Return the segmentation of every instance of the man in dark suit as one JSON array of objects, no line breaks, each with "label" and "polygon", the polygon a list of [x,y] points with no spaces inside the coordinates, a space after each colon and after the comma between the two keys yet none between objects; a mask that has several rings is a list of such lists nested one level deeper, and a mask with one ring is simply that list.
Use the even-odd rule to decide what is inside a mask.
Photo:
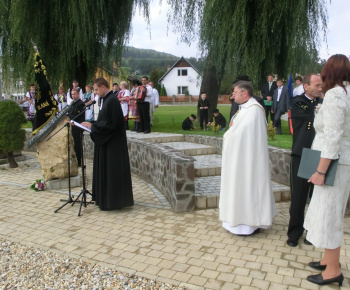
[{"label": "man in dark suit", "polygon": [[264,103],[263,108],[264,106],[266,116],[266,120],[268,120],[269,113],[270,115],[270,120],[273,121],[274,121],[274,115],[271,111],[272,105],[271,101],[272,101],[273,94],[275,90],[276,88],[277,90],[277,85],[276,81],[272,81],[274,80],[274,75],[270,74],[269,76],[268,74],[268,81],[262,86],[261,93],[263,97]]},{"label": "man in dark suit", "polygon": [[[304,215],[307,198],[312,192],[313,184],[304,179],[297,176],[303,148],[311,148],[312,143],[315,135],[315,130],[313,126],[316,105],[318,101],[316,98],[321,97],[322,93],[322,82],[321,77],[314,74],[309,74],[304,77],[304,93],[291,99],[291,115],[293,127],[293,140],[290,167],[290,182],[291,192],[290,219],[288,229],[288,237],[287,244],[292,247],[296,247],[300,238],[304,231],[303,225],[304,221]],[[304,243],[310,244],[305,238]]]},{"label": "man in dark suit", "polygon": [[[73,118],[76,122],[81,123],[85,121],[85,113],[82,113],[85,108],[85,104],[84,103],[80,98],[78,89],[73,88],[71,91],[72,102],[70,111],[68,113],[68,117],[72,120]],[[83,131],[83,130],[76,126],[72,126],[72,134],[74,142],[74,149],[77,159],[79,168],[80,166],[81,168],[81,154],[82,144],[81,135]]]},{"label": "man in dark suit", "polygon": [[274,125],[277,129],[277,134],[280,135],[282,134],[281,125],[281,116],[290,110],[290,99],[289,92],[287,88],[283,86],[283,80],[278,78],[277,83],[277,90],[276,88],[273,94],[273,103],[271,111],[274,115]]}]

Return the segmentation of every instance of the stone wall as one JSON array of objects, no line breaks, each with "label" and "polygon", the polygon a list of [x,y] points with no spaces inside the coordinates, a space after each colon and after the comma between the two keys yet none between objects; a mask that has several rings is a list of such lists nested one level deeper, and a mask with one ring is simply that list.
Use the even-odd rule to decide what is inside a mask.
[{"label": "stone wall", "polygon": [[[163,145],[160,143],[156,143],[144,141],[133,138],[128,138],[128,146],[131,170],[135,174],[145,179],[157,187],[166,197],[176,212],[185,211],[193,211],[195,204],[195,189],[194,180],[195,176],[194,163],[194,158],[186,155],[168,146]],[[89,135],[85,134],[84,139],[85,158],[93,158],[93,143]]]}]

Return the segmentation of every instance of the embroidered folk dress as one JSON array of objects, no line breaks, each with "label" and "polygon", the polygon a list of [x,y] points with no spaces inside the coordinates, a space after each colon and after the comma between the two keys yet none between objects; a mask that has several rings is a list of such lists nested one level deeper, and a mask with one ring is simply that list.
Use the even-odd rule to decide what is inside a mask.
[{"label": "embroidered folk dress", "polygon": [[[27,108],[27,120],[32,121],[34,120],[35,116],[35,105],[34,105],[28,102],[29,104]],[[30,91],[26,93],[26,99],[29,100],[30,100],[35,104],[35,92]]]},{"label": "embroidered folk dress", "polygon": [[276,213],[274,197],[272,191],[267,138],[267,127],[264,109],[254,98],[250,98],[246,103],[240,105],[240,110],[231,118],[230,127],[224,135],[222,157],[221,188],[220,193],[219,214],[219,218],[223,223],[223,227],[232,233],[240,235],[247,235],[252,234],[257,228],[267,228],[272,224],[272,220]]},{"label": "embroidered folk dress", "polygon": [[[128,118],[131,119],[137,119],[139,118],[139,114],[138,113],[136,99],[130,99],[129,102],[129,113]],[[135,88],[134,88],[131,90],[130,97],[135,97],[138,91],[139,87]]]},{"label": "embroidered folk dress", "polygon": [[[124,89],[119,92],[117,98],[118,96],[118,100],[119,99],[123,114],[124,118],[127,119],[128,113],[128,105],[130,93],[130,91],[126,89]],[[123,101],[121,99],[123,98],[127,98],[127,100]]]}]

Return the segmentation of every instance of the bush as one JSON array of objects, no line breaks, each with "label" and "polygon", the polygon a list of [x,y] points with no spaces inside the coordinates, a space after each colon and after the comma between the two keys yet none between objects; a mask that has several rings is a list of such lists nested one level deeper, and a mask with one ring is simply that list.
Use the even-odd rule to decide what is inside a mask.
[{"label": "bush", "polygon": [[163,84],[160,91],[160,96],[167,96],[167,92]]},{"label": "bush", "polygon": [[0,123],[0,150],[8,154],[9,162],[11,168],[18,167],[18,165],[15,161],[12,152],[22,150],[24,146],[25,136],[25,131],[22,127],[22,125],[27,123],[27,120],[23,113],[21,109],[15,102],[10,100],[0,101],[0,115],[2,120]]}]

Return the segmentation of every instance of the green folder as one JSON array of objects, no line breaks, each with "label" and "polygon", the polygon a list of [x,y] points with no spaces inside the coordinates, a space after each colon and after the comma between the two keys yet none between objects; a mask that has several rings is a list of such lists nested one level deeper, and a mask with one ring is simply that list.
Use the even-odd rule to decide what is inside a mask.
[{"label": "green folder", "polygon": [[[307,148],[303,148],[301,159],[298,171],[297,176],[308,180],[316,171],[319,164],[320,159],[321,155],[321,151],[311,149]],[[332,161],[326,173],[325,180],[325,184],[331,186],[333,186],[337,169],[339,159],[335,159],[337,160],[332,160]]]},{"label": "green folder", "polygon": [[267,106],[272,106],[273,105],[273,101],[272,100],[269,102],[266,100],[264,100],[264,105]]}]

